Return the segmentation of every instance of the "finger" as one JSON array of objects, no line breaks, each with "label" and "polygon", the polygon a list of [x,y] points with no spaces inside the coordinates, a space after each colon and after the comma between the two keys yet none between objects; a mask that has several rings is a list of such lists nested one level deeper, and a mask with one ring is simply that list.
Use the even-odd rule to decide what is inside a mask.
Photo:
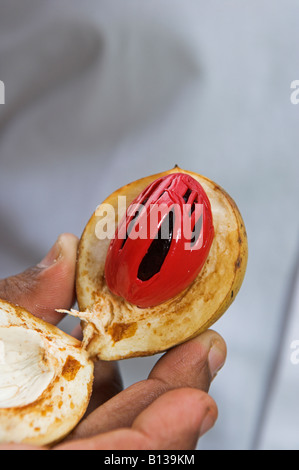
[{"label": "finger", "polygon": [[[105,402],[123,390],[123,384],[117,361],[105,361],[97,360],[94,365],[94,378],[92,395],[85,416],[86,417]],[[72,331],[72,335],[81,341],[83,337],[81,325],[77,325]],[[68,439],[72,439],[72,434],[69,434]]]},{"label": "finger", "polygon": [[213,378],[224,362],[226,357],[226,346],[222,337],[211,329],[201,335],[185,343],[174,348],[163,356],[155,366],[149,376],[149,380],[144,380],[133,385],[105,403],[82,421],[71,436],[77,439],[83,437],[92,436],[96,434],[121,427],[131,426],[135,418],[148,406],[164,393],[175,388],[188,387],[195,388],[207,391]]},{"label": "finger", "polygon": [[216,405],[213,399],[206,393],[195,389],[179,389],[165,393],[140,414],[132,424],[132,428],[124,428],[98,435],[90,438],[73,441],[56,446],[55,450],[105,450],[109,449],[120,450],[186,450],[195,449],[198,439],[213,426],[218,414]]},{"label": "finger", "polygon": [[218,416],[218,412],[216,404],[212,398],[206,393],[199,390],[187,388],[181,388],[183,389],[173,390],[163,395],[139,415],[133,424],[133,429],[137,430],[148,437],[150,449],[194,449],[199,438],[213,426]]},{"label": "finger", "polygon": [[38,450],[47,450],[47,448],[45,447],[41,447],[28,444],[18,444],[11,443],[7,444],[4,444],[0,445],[0,451],[6,450],[9,451],[13,451],[20,450],[24,451],[29,450],[27,451]]},{"label": "finger", "polygon": [[168,388],[190,387],[208,391],[210,386],[211,382],[225,362],[227,352],[226,345],[223,339],[219,334],[212,330],[208,330],[199,336],[179,346],[172,349],[159,360],[152,370],[149,376],[150,379],[167,382]]},{"label": "finger", "polygon": [[55,308],[70,309],[74,301],[75,267],[78,238],[71,234],[62,234],[44,259],[37,265],[20,274],[8,278],[0,281],[0,298],[21,306],[29,310],[30,312],[52,324],[56,324],[62,319],[62,315],[55,312]]},{"label": "finger", "polygon": [[95,410],[117,394],[121,392],[123,388],[123,385],[117,362],[113,362],[97,361],[94,366],[94,376],[93,389],[92,394],[85,417],[86,417]]}]

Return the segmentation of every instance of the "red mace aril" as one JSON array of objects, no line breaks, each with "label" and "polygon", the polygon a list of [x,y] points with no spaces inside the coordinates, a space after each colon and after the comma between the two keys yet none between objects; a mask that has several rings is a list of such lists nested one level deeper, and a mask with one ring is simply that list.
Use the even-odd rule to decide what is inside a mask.
[{"label": "red mace aril", "polygon": [[214,236],[214,232],[211,208],[209,200],[202,186],[192,177],[183,173],[174,173],[158,179],[151,184],[132,202],[117,229],[114,238],[111,242],[108,250],[105,267],[105,275],[107,284],[112,293],[122,297],[131,303],[141,308],[154,307],[176,296],[189,286],[200,272],[208,256]]}]

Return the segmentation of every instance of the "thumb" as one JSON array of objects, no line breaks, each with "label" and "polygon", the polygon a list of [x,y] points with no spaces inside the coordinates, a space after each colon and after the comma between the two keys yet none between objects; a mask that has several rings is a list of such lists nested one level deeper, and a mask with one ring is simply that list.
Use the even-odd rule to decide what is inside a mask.
[{"label": "thumb", "polygon": [[71,308],[75,298],[75,270],[78,241],[77,237],[71,234],[62,234],[42,261],[38,264],[17,275],[1,280],[0,281],[0,298],[21,306],[25,308],[35,315],[52,324],[56,324],[61,320],[62,316],[55,311],[56,308],[62,308],[67,309]]}]

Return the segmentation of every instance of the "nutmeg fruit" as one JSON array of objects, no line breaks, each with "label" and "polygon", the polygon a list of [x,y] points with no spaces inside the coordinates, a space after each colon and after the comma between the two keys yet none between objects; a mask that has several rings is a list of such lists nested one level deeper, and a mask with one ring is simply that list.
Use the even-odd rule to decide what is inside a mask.
[{"label": "nutmeg fruit", "polygon": [[[87,223],[79,244],[76,274],[76,288],[79,311],[71,311],[72,314],[81,318],[84,332],[84,346],[91,357],[104,360],[116,360],[139,356],[150,355],[164,351],[197,335],[212,325],[228,308],[237,295],[245,275],[248,251],[246,232],[244,222],[236,204],[230,196],[218,185],[204,176],[176,167],[168,171],[143,178],[126,185],[113,193],[99,206]],[[127,207],[148,187],[157,180],[180,173],[189,176],[202,187],[209,201],[213,220],[214,236],[208,254],[200,271],[192,281],[173,297],[156,305],[142,308],[110,290],[105,275],[106,257],[115,231],[123,216],[120,212],[120,197]],[[114,229],[108,229],[106,237],[101,236],[104,225]],[[182,275],[178,269],[177,276]]]}]

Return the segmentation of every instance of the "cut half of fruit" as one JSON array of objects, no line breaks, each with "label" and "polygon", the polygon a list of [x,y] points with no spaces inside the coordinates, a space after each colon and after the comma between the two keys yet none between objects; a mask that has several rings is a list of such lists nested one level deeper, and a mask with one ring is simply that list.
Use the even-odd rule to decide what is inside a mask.
[{"label": "cut half of fruit", "polygon": [[88,405],[92,388],[94,366],[87,353],[82,347],[81,342],[42,320],[35,317],[23,308],[4,301],[0,300],[0,443],[12,442],[39,445],[47,445],[59,441],[73,429],[82,417]]},{"label": "cut half of fruit", "polygon": [[[149,355],[164,351],[197,335],[209,327],[225,312],[237,295],[245,275],[247,260],[247,237],[243,220],[233,199],[218,185],[204,176],[184,170],[176,166],[174,169],[140,179],[121,188],[109,196],[97,209],[89,221],[80,240],[77,263],[76,286],[79,311],[71,310],[72,314],[81,318],[84,332],[83,344],[91,357],[106,360],[115,360],[138,356]],[[108,250],[111,242],[111,232],[108,237],[99,236],[99,226],[102,232],[104,225],[116,228],[121,221],[120,202],[124,201],[127,207],[149,186],[158,179],[175,173],[186,174],[199,183],[203,189],[210,203],[213,220],[214,236],[208,255],[201,270],[191,283],[173,297],[153,307],[142,308],[129,302],[109,289],[105,276],[105,267]],[[178,269],[177,276],[183,275]]]}]

